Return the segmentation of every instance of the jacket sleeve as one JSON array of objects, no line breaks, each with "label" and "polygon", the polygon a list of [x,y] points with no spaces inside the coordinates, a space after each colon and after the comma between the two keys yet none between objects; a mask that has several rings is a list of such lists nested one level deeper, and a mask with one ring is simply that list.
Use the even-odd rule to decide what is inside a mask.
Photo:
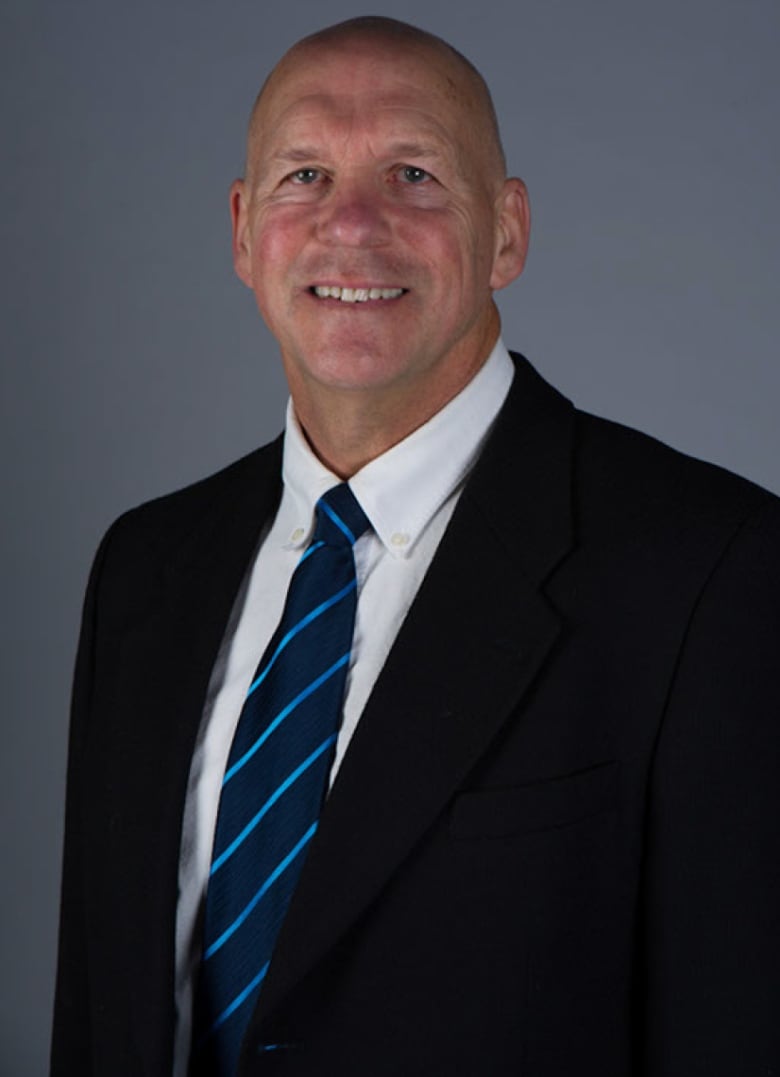
[{"label": "jacket sleeve", "polygon": [[94,1070],[91,1055],[91,1008],[88,977],[88,934],[84,913],[82,846],[83,818],[81,779],[82,752],[89,724],[96,648],[98,593],[105,556],[113,528],[103,539],[94,561],[86,593],[73,685],[69,744],[58,960],[51,1048],[51,1077],[92,1077]]},{"label": "jacket sleeve", "polygon": [[769,1077],[780,1072],[780,509],[773,498],[742,526],[708,581],[691,620],[657,746],[651,790],[645,883],[646,997],[644,1058],[636,1070],[649,1077]]}]

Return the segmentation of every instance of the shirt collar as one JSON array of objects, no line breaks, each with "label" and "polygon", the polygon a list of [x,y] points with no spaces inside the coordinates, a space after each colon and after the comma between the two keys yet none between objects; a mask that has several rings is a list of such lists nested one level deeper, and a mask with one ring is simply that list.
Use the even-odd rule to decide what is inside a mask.
[{"label": "shirt collar", "polygon": [[[441,506],[461,485],[478,456],[488,432],[507,395],[515,370],[503,342],[499,339],[485,363],[463,390],[421,427],[358,471],[348,483],[370,521],[374,532],[393,558],[408,557],[422,533]],[[309,539],[314,523],[314,506],[321,495],[341,481],[313,453],[294,414],[292,402],[288,401],[284,444],[283,475],[287,505],[286,547],[302,548]]]}]

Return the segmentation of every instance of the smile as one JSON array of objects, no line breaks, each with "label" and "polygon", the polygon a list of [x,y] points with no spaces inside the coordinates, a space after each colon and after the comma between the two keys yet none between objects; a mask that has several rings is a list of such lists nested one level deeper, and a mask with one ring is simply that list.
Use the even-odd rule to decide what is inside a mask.
[{"label": "smile", "polygon": [[384,288],[380,287],[362,288],[354,288],[331,286],[315,286],[311,288],[312,293],[321,298],[329,298],[349,303],[355,303],[366,302],[370,300],[390,300],[399,298],[406,290],[402,288]]}]

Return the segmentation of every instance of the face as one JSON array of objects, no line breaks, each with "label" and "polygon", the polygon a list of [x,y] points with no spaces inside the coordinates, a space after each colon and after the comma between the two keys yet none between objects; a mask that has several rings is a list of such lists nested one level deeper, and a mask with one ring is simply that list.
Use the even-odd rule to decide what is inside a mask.
[{"label": "face", "polygon": [[387,45],[351,42],[350,48],[319,45],[287,58],[266,91],[253,129],[246,181],[236,182],[231,194],[236,270],[255,294],[260,311],[279,344],[293,396],[320,391],[362,391],[430,401],[433,411],[465,384],[488,355],[499,329],[491,292],[515,278],[522,269],[528,230],[526,193],[519,180],[504,181],[493,159],[480,152],[480,118],[452,63],[431,50],[388,51]]}]

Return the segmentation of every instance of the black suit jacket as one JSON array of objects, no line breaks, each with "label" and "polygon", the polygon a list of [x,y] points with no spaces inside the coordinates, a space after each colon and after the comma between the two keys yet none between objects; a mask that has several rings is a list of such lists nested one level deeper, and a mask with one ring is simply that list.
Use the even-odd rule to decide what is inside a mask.
[{"label": "black suit jacket", "polygon": [[[241,1073],[347,1077],[533,1077],[764,1077],[780,1073],[780,783],[778,777],[780,698],[780,512],[777,498],[721,470],[693,461],[635,432],[578,412],[520,359],[512,390],[377,683],[328,800],[245,1043]],[[58,1077],[163,1077],[171,1070],[175,915],[181,817],[190,759],[212,665],[242,576],[281,494],[279,441],[193,487],[142,507],[117,521],[100,548],[88,591],[74,694],[61,941],[52,1071]]]}]

